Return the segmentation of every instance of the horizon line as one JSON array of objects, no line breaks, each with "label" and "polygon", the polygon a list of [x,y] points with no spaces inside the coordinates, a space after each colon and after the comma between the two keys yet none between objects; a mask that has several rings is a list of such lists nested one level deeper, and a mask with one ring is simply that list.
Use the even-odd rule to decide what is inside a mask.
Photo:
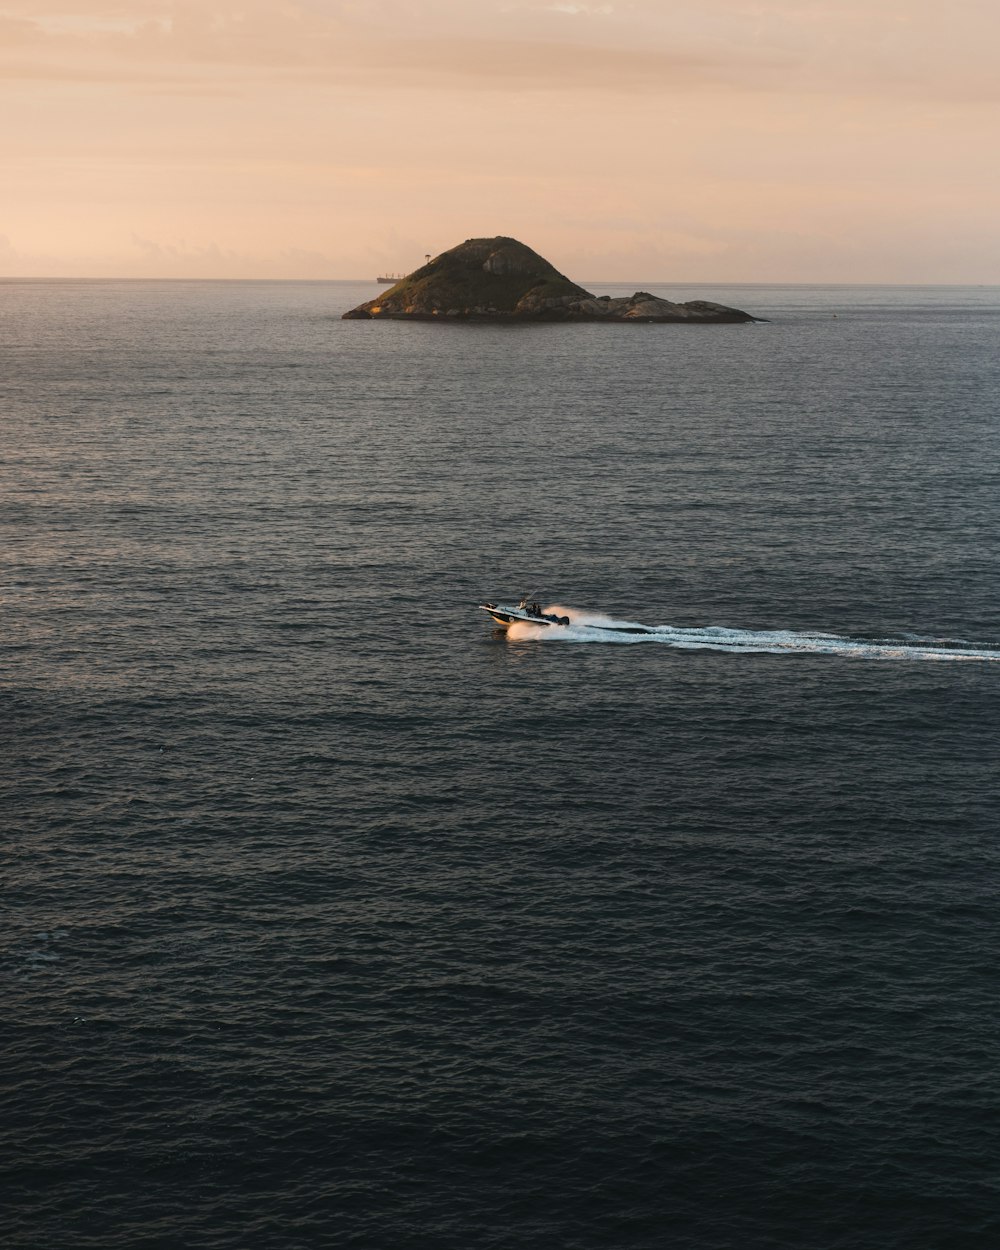
[{"label": "horizon line", "polygon": [[[930,287],[980,289],[1000,288],[1000,282],[919,281],[895,282],[858,280],[846,282],[834,282],[826,280],[802,281],[768,280],[672,279],[647,277],[623,279],[583,279],[579,284],[595,286],[647,284],[676,286],[681,285],[759,287],[812,287],[847,288],[856,287],[909,288]],[[63,282],[91,283],[130,282],[193,283],[271,283],[378,285],[377,279],[363,277],[341,278],[265,277],[206,277],[124,276],[118,275],[96,276],[64,275],[0,275],[0,284]]]}]

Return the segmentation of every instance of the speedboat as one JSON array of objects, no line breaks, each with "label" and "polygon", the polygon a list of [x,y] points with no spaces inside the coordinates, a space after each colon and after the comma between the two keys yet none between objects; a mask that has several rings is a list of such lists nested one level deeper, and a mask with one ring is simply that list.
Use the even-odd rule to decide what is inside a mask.
[{"label": "speedboat", "polygon": [[499,603],[487,602],[478,606],[489,614],[494,621],[505,628],[517,621],[535,625],[566,627],[570,625],[570,617],[543,613],[538,603],[529,601],[525,595],[516,606]]}]

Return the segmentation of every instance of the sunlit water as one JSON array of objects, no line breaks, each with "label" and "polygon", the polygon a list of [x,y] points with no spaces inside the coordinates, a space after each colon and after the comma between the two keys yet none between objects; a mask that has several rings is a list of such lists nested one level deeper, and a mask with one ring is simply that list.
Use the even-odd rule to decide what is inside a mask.
[{"label": "sunlit water", "polygon": [[[340,322],[339,313],[375,293],[363,284],[0,283],[3,800],[5,839],[4,1245],[13,1247],[519,1250],[989,1247],[1000,1242],[996,1036],[1000,474],[997,470],[1000,290],[985,288],[652,288],[677,299],[705,295],[769,318],[753,326],[471,326]],[[476,604],[530,593],[572,614],[572,628],[496,630]]]}]

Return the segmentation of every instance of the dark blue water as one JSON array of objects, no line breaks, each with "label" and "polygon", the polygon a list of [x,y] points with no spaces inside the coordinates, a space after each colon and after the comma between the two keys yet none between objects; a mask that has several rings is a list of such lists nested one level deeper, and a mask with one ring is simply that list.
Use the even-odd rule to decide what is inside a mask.
[{"label": "dark blue water", "polygon": [[[271,1249],[720,1250],[991,1247],[999,1244],[998,827],[1000,292],[995,289],[657,288],[659,294],[720,299],[771,319],[756,326],[454,326],[339,321],[371,288],[341,284],[0,283],[1,816],[4,842],[3,1245],[21,1250]],[[543,601],[669,628],[647,643],[497,635],[476,603],[535,591]]]}]

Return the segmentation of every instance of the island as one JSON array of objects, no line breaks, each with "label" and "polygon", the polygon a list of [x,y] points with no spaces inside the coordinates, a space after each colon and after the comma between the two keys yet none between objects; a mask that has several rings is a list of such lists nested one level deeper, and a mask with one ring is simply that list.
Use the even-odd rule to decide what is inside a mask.
[{"label": "island", "polygon": [[642,291],[626,297],[595,296],[563,275],[535,251],[513,238],[499,237],[470,239],[436,257],[395,284],[388,291],[342,315],[346,319],[393,320],[460,319],[482,321],[539,321],[677,323],[743,323],[757,320],[741,310],[703,300],[675,303]]}]

